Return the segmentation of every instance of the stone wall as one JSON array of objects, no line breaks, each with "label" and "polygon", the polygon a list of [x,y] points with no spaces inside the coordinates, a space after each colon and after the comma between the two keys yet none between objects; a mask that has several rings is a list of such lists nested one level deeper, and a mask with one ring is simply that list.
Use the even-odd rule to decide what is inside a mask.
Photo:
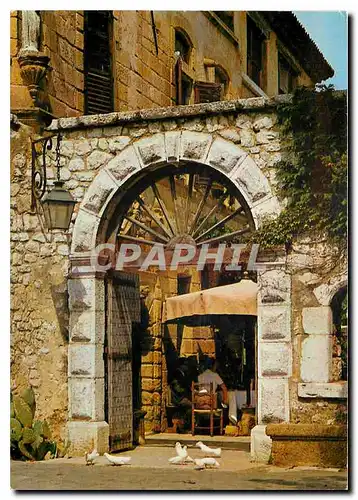
[{"label": "stone wall", "polygon": [[67,289],[68,255],[69,248],[67,236],[60,232],[51,234],[43,230],[42,221],[37,214],[31,211],[31,159],[30,139],[32,132],[30,128],[14,123],[11,138],[11,331],[11,382],[13,390],[20,391],[32,384],[36,397],[36,418],[47,418],[56,439],[65,439],[65,424],[67,420],[67,356],[68,322]]},{"label": "stone wall", "polygon": [[[292,337],[294,348],[293,374],[290,386],[291,414],[290,422],[297,423],[339,424],[347,421],[347,382],[341,380],[341,371],[337,369],[337,356],[334,356],[333,346],[337,343],[333,332],[332,313],[330,302],[336,292],[347,284],[347,261],[342,256],[339,249],[332,246],[322,237],[318,236],[314,239],[310,238],[302,238],[300,242],[295,244],[288,258],[288,264],[292,277]],[[321,291],[329,288],[329,293],[320,294]]]},{"label": "stone wall", "polygon": [[[277,100],[255,99],[106,115],[63,119],[53,122],[51,131],[60,129],[63,136],[61,147],[61,177],[77,202],[68,237],[59,231],[51,234],[41,226],[41,214],[32,214],[30,204],[30,130],[14,123],[11,172],[12,194],[11,202],[12,294],[12,383],[21,389],[30,383],[34,385],[38,402],[38,416],[48,418],[58,436],[62,434],[67,416],[67,360],[68,324],[67,289],[68,255],[72,244],[72,253],[80,253],[90,249],[95,243],[93,228],[98,227],[108,201],[121,184],[136,171],[155,161],[159,166],[169,161],[190,160],[211,165],[230,177],[243,194],[251,209],[257,228],[267,215],[274,216],[281,210],[275,194],[275,165],[284,153],[275,111]],[[332,337],[327,318],[332,293],[344,282],[345,261],[338,262],[333,248],[326,243],[301,240],[288,255],[281,270],[269,270],[261,276],[260,314],[267,317],[259,319],[259,413],[261,421],[308,421],[315,415],[327,421],[337,418],[337,412],[344,413],[345,385],[332,379],[329,354]],[[159,273],[156,280],[148,273],[142,276],[142,285],[149,287],[148,306],[151,312],[150,336],[154,339],[153,348],[142,358],[143,404],[148,408],[147,429],[161,427],[160,413],[163,409],[163,394],[165,383],[160,317],[161,305],[166,295],[176,293],[177,284],[174,276],[168,276],[162,282]],[[55,174],[55,151],[48,151],[48,172],[50,184]],[[73,400],[71,404],[79,406],[80,402]]]},{"label": "stone wall", "polygon": [[[114,111],[134,110],[173,105],[175,101],[174,74],[175,28],[184,30],[193,44],[189,64],[184,63],[183,70],[194,81],[211,81],[210,71],[204,64],[205,59],[213,62],[226,72],[229,80],[225,100],[258,96],[272,96],[278,93],[278,79],[276,35],[272,32],[265,45],[267,55],[264,66],[264,78],[261,90],[249,88],[242,78],[242,73],[246,73],[246,12],[235,12],[235,33],[230,35],[225,28],[218,29],[209,15],[203,12],[165,11],[156,11],[154,15],[157,35],[158,54],[155,45],[150,11],[113,11],[113,36],[112,40],[114,95]],[[50,57],[50,70],[41,85],[47,90],[42,94],[43,106],[55,116],[78,116],[84,113],[84,11],[49,11],[40,11],[41,23],[41,36],[39,50]],[[21,11],[12,11],[11,16],[11,109],[31,109],[33,104],[22,78],[17,57],[21,44]],[[310,85],[311,81],[303,69],[298,79],[299,84]],[[194,91],[189,102],[194,104]]]}]

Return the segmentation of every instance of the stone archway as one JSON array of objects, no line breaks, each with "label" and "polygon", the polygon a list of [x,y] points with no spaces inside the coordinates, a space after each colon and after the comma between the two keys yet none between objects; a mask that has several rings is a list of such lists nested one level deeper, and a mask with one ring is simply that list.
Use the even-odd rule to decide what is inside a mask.
[{"label": "stone archway", "polygon": [[[256,228],[260,227],[264,218],[277,216],[282,208],[272,192],[269,182],[252,158],[243,149],[229,141],[206,133],[186,131],[170,131],[143,138],[126,147],[101,169],[89,187],[80,206],[73,232],[71,255],[72,277],[69,281],[70,331],[69,358],[69,420],[68,427],[73,453],[78,454],[94,445],[101,452],[106,451],[108,444],[108,425],[104,420],[104,382],[103,349],[105,322],[104,274],[93,271],[87,266],[91,250],[103,241],[107,215],[113,211],[111,204],[120,202],[120,195],[141,176],[169,163],[196,162],[217,170],[236,186],[247,203]],[[258,302],[258,423],[263,424],[274,421],[289,421],[289,402],[288,379],[291,374],[291,280],[281,263],[275,262],[257,274],[260,287]]]}]

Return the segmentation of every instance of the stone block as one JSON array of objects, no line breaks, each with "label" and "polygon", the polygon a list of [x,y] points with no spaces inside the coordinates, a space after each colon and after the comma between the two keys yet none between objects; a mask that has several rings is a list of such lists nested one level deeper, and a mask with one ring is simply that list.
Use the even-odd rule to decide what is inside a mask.
[{"label": "stone block", "polygon": [[259,343],[259,356],[258,360],[259,372],[259,376],[266,377],[270,376],[279,377],[277,376],[287,377],[291,375],[292,361],[291,343],[277,342],[273,343]]},{"label": "stone block", "polygon": [[141,168],[138,158],[133,146],[128,146],[111,160],[109,162],[105,168],[107,169],[116,181],[117,181],[118,185],[122,184],[128,177],[128,176]]},{"label": "stone block", "polygon": [[174,161],[178,161],[179,159],[180,147],[180,140],[181,132],[169,131],[165,133],[165,144],[167,161],[171,162]]},{"label": "stone block", "polygon": [[189,160],[194,161],[205,162],[212,140],[212,135],[198,132],[183,131],[181,136],[180,151],[180,158],[184,160]]},{"label": "stone block", "polygon": [[91,151],[92,149],[90,144],[87,140],[83,139],[81,139],[78,143],[77,140],[74,144],[74,150],[76,155],[81,156],[85,155]]},{"label": "stone block", "polygon": [[259,304],[273,304],[288,303],[290,302],[291,284],[291,278],[289,274],[285,273],[285,271],[281,269],[270,269],[259,273],[258,281],[259,287],[258,300]]},{"label": "stone block", "polygon": [[258,423],[281,422],[285,422],[289,421],[289,393],[288,380],[281,378],[259,378],[258,391]]},{"label": "stone block", "polygon": [[272,441],[270,437],[265,433],[266,425],[256,425],[251,431],[251,439],[250,448],[251,460],[255,462],[268,464],[270,460],[271,455]]},{"label": "stone block", "polygon": [[105,151],[100,151],[96,150],[91,152],[87,159],[87,168],[93,170],[99,169],[101,167],[107,164],[109,160],[113,158],[113,156]]},{"label": "stone block", "polygon": [[250,205],[260,200],[269,194],[270,194],[270,187],[268,181],[260,169],[251,157],[246,156],[238,168],[233,174],[231,179],[246,195],[246,197]]},{"label": "stone block", "polygon": [[70,443],[70,448],[67,454],[71,457],[82,456],[90,450],[97,449],[98,453],[102,455],[104,453],[108,451],[109,441],[109,425],[106,421],[96,422],[70,421],[67,424],[67,436]]},{"label": "stone block", "polygon": [[266,130],[262,130],[256,134],[257,145],[258,144],[266,144],[275,139],[278,137],[278,132],[270,131]]},{"label": "stone block", "polygon": [[144,166],[146,166],[154,163],[163,162],[166,160],[165,143],[163,134],[156,134],[148,138],[144,138],[134,143],[134,145],[138,152],[142,162]]},{"label": "stone block", "polygon": [[103,344],[88,344],[87,345],[76,343],[70,343],[68,347],[68,373],[69,377],[104,377]]},{"label": "stone block", "polygon": [[273,124],[272,118],[265,116],[263,117],[258,119],[254,121],[253,128],[256,133],[262,129],[268,129],[272,128]]},{"label": "stone block", "polygon": [[328,335],[323,335],[311,335],[303,340],[302,344],[301,363],[301,380],[304,382],[329,382],[331,375],[332,343],[332,336]]},{"label": "stone block", "polygon": [[241,141],[240,135],[239,134],[235,128],[230,128],[228,129],[222,130],[218,132],[223,138],[228,140],[235,144],[239,144]]},{"label": "stone block", "polygon": [[86,210],[95,214],[102,214],[108,202],[118,188],[118,186],[113,179],[105,170],[102,170],[97,176],[94,181],[90,186],[85,195],[82,205]]},{"label": "stone block", "polygon": [[113,153],[118,151],[122,151],[129,143],[130,142],[130,138],[126,136],[119,136],[121,137],[117,137],[109,139],[108,140],[108,147],[109,151]]},{"label": "stone block", "polygon": [[161,380],[159,379],[142,379],[142,391],[153,392],[160,391],[161,389]]},{"label": "stone block", "polygon": [[207,162],[214,167],[226,173],[231,172],[241,159],[242,160],[246,156],[246,152],[237,146],[226,140],[217,137],[212,144],[208,155]]},{"label": "stone block", "polygon": [[73,236],[72,237],[71,254],[80,253],[86,251],[93,250],[95,247],[96,235],[100,220],[96,215],[89,212],[83,209],[80,209],[77,215],[76,222],[74,226]]},{"label": "stone block", "polygon": [[327,306],[322,306],[320,307],[309,307],[303,308],[302,313],[303,330],[307,334],[321,334],[325,335],[333,333],[333,324],[332,311],[331,307]]},{"label": "stone block", "polygon": [[74,278],[68,280],[69,306],[69,311],[78,311],[82,312],[90,310],[104,311],[104,281],[99,279],[91,278]]},{"label": "stone block", "polygon": [[251,147],[255,146],[256,142],[256,138],[254,133],[251,130],[247,129],[244,129],[240,130],[240,137],[241,145],[244,147]]},{"label": "stone block", "polygon": [[320,383],[298,383],[298,396],[305,398],[317,398],[332,399],[330,398],[339,399],[346,399],[348,396],[348,384],[345,380],[340,382]]},{"label": "stone block", "polygon": [[279,425],[271,424],[266,427],[266,432],[272,439],[272,461],[273,465],[284,467],[294,467],[301,466],[343,468],[347,465],[347,427],[342,425],[300,424],[281,424]]},{"label": "stone block", "polygon": [[96,421],[100,421],[104,420],[104,378],[77,378],[71,377],[68,379],[69,399],[69,419],[90,419]]},{"label": "stone block", "polygon": [[291,338],[291,313],[290,306],[265,305],[259,308],[258,313],[258,336],[259,340],[271,341],[280,340],[285,340],[289,341]]},{"label": "stone block", "polygon": [[276,196],[268,196],[267,198],[263,198],[260,202],[256,204],[251,208],[251,212],[254,220],[256,229],[260,228],[266,220],[273,219],[279,215],[281,211],[281,206]]}]

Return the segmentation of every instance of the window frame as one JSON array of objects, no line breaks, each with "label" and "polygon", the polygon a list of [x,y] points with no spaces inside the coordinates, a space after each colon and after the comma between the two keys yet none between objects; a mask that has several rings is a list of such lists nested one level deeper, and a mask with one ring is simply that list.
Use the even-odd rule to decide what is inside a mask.
[{"label": "window frame", "polygon": [[[84,114],[96,114],[109,113],[114,111],[114,97],[113,60],[113,11],[84,11],[84,24],[83,28],[84,38],[84,50],[83,54],[84,72]],[[107,54],[108,58],[108,70],[101,75],[101,71],[96,70],[93,65],[92,69],[90,62],[91,62],[89,55],[90,54],[88,45],[92,30],[89,27],[89,15],[94,15],[95,12],[98,16],[99,13],[105,13],[107,20],[107,32],[106,37],[108,40],[108,50]],[[89,74],[91,73],[91,69],[96,74],[97,73],[98,78],[103,77],[108,79],[109,85],[108,85],[110,96],[109,102],[105,104],[108,106],[108,110],[103,111],[99,110],[95,112],[94,111],[90,111],[91,107],[88,91],[90,86],[88,80]],[[97,36],[101,37],[101,33]]]},{"label": "window frame", "polygon": [[[247,16],[246,29],[246,61],[247,65],[246,74],[258,87],[262,88],[262,74],[264,67],[264,53],[265,53],[263,44],[265,39],[266,39],[265,35],[255,21],[249,16]],[[259,55],[255,57],[253,55],[253,42],[259,46]],[[257,68],[257,78],[252,69],[253,63]],[[259,59],[259,62],[256,61]]]}]

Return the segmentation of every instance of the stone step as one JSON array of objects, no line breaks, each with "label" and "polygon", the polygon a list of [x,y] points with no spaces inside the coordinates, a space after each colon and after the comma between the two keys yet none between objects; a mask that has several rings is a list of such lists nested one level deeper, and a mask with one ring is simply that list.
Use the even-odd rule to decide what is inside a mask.
[{"label": "stone step", "polygon": [[250,437],[248,436],[237,437],[225,436],[216,436],[198,435],[167,433],[156,434],[150,434],[145,436],[145,446],[150,447],[155,447],[159,446],[164,447],[174,447],[176,442],[179,441],[184,446],[185,444],[189,448],[195,447],[196,442],[201,441],[206,445],[213,448],[219,447],[228,450],[237,450],[250,452]]}]

